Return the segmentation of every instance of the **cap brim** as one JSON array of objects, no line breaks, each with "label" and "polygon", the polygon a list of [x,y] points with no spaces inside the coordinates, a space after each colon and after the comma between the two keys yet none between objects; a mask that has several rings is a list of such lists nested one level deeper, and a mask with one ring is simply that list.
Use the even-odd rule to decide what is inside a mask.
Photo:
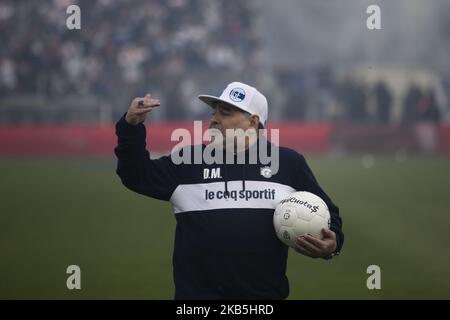
[{"label": "cap brim", "polygon": [[219,97],[208,95],[199,95],[198,98],[203,102],[207,104],[211,107],[213,108],[215,107],[217,103],[222,102],[242,110],[238,105],[233,104],[228,101],[224,100]]},{"label": "cap brim", "polygon": [[[246,112],[249,112],[247,111],[242,109],[237,105],[235,105],[218,97],[210,95],[199,95],[198,98],[203,102],[210,106],[210,107],[215,108],[216,104],[220,102],[222,102],[237,108]],[[261,122],[260,122],[263,127],[264,127],[265,124]]]}]

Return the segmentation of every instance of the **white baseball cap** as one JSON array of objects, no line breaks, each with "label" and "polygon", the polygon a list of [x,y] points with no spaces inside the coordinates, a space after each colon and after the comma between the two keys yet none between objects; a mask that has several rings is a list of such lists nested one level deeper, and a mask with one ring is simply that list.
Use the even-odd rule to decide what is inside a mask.
[{"label": "white baseball cap", "polygon": [[258,115],[262,125],[265,125],[268,115],[268,105],[267,100],[264,95],[259,92],[256,88],[240,82],[232,82],[225,88],[220,97],[208,95],[199,95],[198,98],[210,106],[214,108],[218,102],[225,102],[251,114]]}]

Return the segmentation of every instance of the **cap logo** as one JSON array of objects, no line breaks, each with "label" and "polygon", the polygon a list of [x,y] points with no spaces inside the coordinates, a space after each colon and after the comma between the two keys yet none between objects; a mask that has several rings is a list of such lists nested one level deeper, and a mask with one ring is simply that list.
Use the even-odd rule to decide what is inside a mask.
[{"label": "cap logo", "polygon": [[236,88],[232,89],[229,95],[231,100],[236,102],[240,102],[244,100],[246,95],[244,89],[240,88]]}]

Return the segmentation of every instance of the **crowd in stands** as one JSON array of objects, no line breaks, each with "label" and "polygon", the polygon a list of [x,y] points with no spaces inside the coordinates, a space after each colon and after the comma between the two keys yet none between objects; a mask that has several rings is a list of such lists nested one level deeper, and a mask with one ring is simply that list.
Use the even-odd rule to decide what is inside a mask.
[{"label": "crowd in stands", "polygon": [[[252,11],[251,2],[244,1],[170,0],[128,0],[28,1],[2,0],[0,4],[0,95],[37,95],[58,99],[71,95],[80,96],[92,95],[110,102],[119,110],[123,110],[123,103],[133,97],[150,91],[168,106],[173,106],[173,110],[165,110],[166,116],[171,119],[183,118],[189,112],[189,101],[200,92],[222,84],[221,78],[246,69],[250,72],[258,68],[259,41],[252,31]],[[81,30],[67,30],[66,25],[66,7],[73,3],[78,4],[81,9]],[[188,105],[180,108],[181,103]]]},{"label": "crowd in stands", "polygon": [[[446,106],[439,106],[435,87],[416,84],[413,79],[408,79],[409,83],[407,87],[401,91],[397,108],[400,109],[397,117],[394,108],[394,90],[386,81],[380,80],[370,84],[348,74],[344,77],[337,77],[333,69],[328,67],[321,67],[311,70],[296,71],[284,70],[279,73],[277,81],[284,90],[283,95],[287,96],[282,103],[285,107],[284,113],[287,118],[311,121],[322,120],[363,123],[399,123],[407,125],[423,121],[438,123],[443,119]],[[447,98],[449,85],[442,79],[442,88],[447,89],[444,94]]]},{"label": "crowd in stands", "polygon": [[[219,93],[223,85],[230,81],[239,80],[254,83],[261,80],[258,76],[265,70],[261,35],[255,31],[254,22],[258,13],[253,1],[207,0],[77,0],[27,1],[1,0],[0,5],[0,97],[33,96],[44,97],[57,106],[68,97],[81,97],[92,96],[112,107],[114,118],[123,113],[131,98],[149,92],[160,99],[165,107],[156,117],[165,120],[193,119],[209,114],[209,110],[199,106],[196,96],[200,93]],[[331,67],[322,67],[309,71],[271,70],[275,85],[266,89],[270,101],[276,102],[281,111],[275,117],[279,119],[314,121],[329,120],[344,120],[385,123],[391,121],[392,91],[386,83],[380,82],[371,87],[350,78],[336,80]],[[413,122],[422,119],[438,122],[441,117],[433,91],[411,85],[404,97],[402,121]],[[66,7],[74,3],[81,7],[81,30],[68,30],[66,26]]]}]

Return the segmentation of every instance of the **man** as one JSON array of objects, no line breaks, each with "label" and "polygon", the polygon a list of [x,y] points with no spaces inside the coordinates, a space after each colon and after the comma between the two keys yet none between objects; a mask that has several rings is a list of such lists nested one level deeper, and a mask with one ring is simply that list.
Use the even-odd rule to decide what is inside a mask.
[{"label": "man", "polygon": [[[319,196],[327,203],[331,216],[331,228],[322,230],[323,240],[307,235],[296,240],[296,251],[309,257],[329,259],[340,251],[344,241],[338,209],[319,186],[303,156],[288,148],[276,148],[267,140],[245,139],[244,150],[229,149],[225,140],[223,154],[231,153],[234,161],[242,151],[248,161],[250,151],[264,143],[269,153],[273,150],[279,152],[279,168],[276,174],[266,174],[259,158],[256,163],[232,164],[227,163],[217,164],[174,164],[171,157],[166,156],[151,161],[145,143],[146,131],[143,123],[147,114],[160,105],[159,101],[148,95],[133,100],[127,113],[117,122],[116,129],[118,144],[114,152],[118,158],[117,173],[126,187],[136,192],[153,198],[170,201],[173,205],[177,222],[173,260],[173,272],[175,284],[175,299],[285,299],[289,292],[286,268],[288,249],[276,236],[273,225],[273,213],[277,203],[294,191],[309,191]],[[257,89],[242,83],[234,82],[227,86],[220,97],[202,95],[198,97],[214,109],[209,126],[225,133],[227,129],[255,130],[264,126],[267,120],[268,110],[267,100]],[[185,147],[182,152],[193,151],[202,145]],[[253,198],[241,197],[247,190]]]}]

